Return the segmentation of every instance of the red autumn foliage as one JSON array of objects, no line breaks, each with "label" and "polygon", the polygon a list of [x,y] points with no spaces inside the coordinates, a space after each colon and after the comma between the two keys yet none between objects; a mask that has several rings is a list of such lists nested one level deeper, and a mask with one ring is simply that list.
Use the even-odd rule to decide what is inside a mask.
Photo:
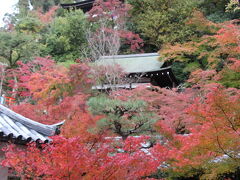
[{"label": "red autumn foliage", "polygon": [[[240,128],[239,130],[240,114],[239,108],[240,106],[240,91],[234,88],[228,89],[224,89],[221,85],[215,84],[211,84],[206,87],[206,95],[202,98],[196,98],[194,103],[186,110],[193,118],[192,120],[193,124],[191,128],[189,128],[190,134],[182,136],[172,133],[173,141],[169,141],[167,145],[169,148],[168,156],[169,160],[175,160],[173,161],[169,161],[173,167],[178,168],[179,171],[184,171],[184,167],[196,167],[204,163],[209,163],[217,158],[220,158],[224,155],[233,160],[238,158],[239,150],[239,144]],[[158,148],[156,145],[153,149]]]},{"label": "red autumn foliage", "polygon": [[[207,84],[223,80],[225,75],[226,74],[230,72],[231,73],[236,73],[236,74],[240,72],[240,60],[237,58],[228,58],[224,63],[224,67],[221,71],[217,72],[216,70],[207,70],[197,69],[197,70],[192,72],[188,80],[188,82],[192,84],[193,87],[198,88],[202,87]],[[231,81],[230,79],[227,81]]]},{"label": "red autumn foliage", "polygon": [[[235,45],[239,44],[239,37],[240,33],[239,26],[232,23],[231,24],[227,24],[217,32],[217,35],[215,35],[216,38],[220,44],[228,45],[231,44]],[[239,53],[240,48],[236,49]]]},{"label": "red autumn foliage", "polygon": [[235,72],[240,72],[240,60],[236,58],[229,58],[229,62],[230,62],[229,68]]},{"label": "red autumn foliage", "polygon": [[38,71],[47,71],[53,68],[54,64],[54,61],[49,59],[48,57],[46,58],[37,57],[35,60],[24,63],[20,61],[17,62],[18,67],[13,69],[8,69],[6,73],[7,74],[6,79],[7,80],[6,84],[10,89],[8,92],[11,96],[16,97],[26,97],[31,95],[30,91],[29,93],[29,88],[28,83],[30,79],[31,75]]},{"label": "red autumn foliage", "polygon": [[[178,171],[184,171],[184,167],[197,167],[204,163],[212,162],[216,158],[220,158],[224,155],[231,159],[237,159],[239,152],[240,91],[234,88],[224,89],[220,84],[210,84],[202,85],[200,90],[186,89],[182,93],[175,89],[171,90],[152,87],[153,88],[140,87],[131,91],[125,90],[114,91],[111,95],[114,98],[123,100],[136,99],[147,101],[149,110],[159,117],[159,121],[155,124],[157,132],[153,136],[160,136],[162,140],[153,142],[153,146],[143,150],[142,144],[150,139],[144,136],[134,137],[129,136],[124,142],[114,137],[108,137],[106,132],[96,130],[96,124],[101,117],[94,117],[90,114],[86,105],[86,101],[89,96],[89,91],[92,81],[89,74],[90,70],[88,66],[84,64],[78,64],[74,65],[68,69],[54,65],[44,67],[44,61],[41,66],[31,66],[32,69],[37,70],[29,74],[29,81],[26,86],[35,101],[35,105],[29,104],[23,104],[13,107],[14,110],[30,118],[45,123],[50,124],[58,122],[62,120],[67,120],[62,130],[64,136],[53,137],[54,141],[50,144],[37,148],[34,144],[29,146],[26,150],[15,149],[17,147],[9,146],[6,150],[6,160],[1,164],[11,167],[23,176],[35,178],[40,177],[43,179],[62,179],[66,178],[73,179],[136,179],[148,176],[160,169],[164,170],[170,166]],[[210,76],[202,74],[206,80]],[[28,65],[25,69],[29,70]]]},{"label": "red autumn foliage", "polygon": [[41,9],[39,9],[35,12],[41,22],[45,24],[50,24],[52,21],[54,17],[55,13],[58,8],[58,6],[54,6],[50,8],[49,11],[48,11],[45,13],[42,12]]},{"label": "red autumn foliage", "polygon": [[198,92],[191,89],[185,89],[185,91],[179,93],[177,89],[169,90],[171,89],[160,88],[156,87],[152,88],[147,88],[143,86],[132,90],[131,91],[127,90],[122,90],[113,92],[112,97],[123,100],[132,99],[140,99],[148,103],[150,111],[156,113],[160,120],[157,122],[164,125],[164,130],[168,129],[174,132],[182,133],[190,126],[192,119],[184,110],[189,107],[194,101],[194,98],[197,96]]},{"label": "red autumn foliage", "polygon": [[197,70],[192,72],[189,78],[188,82],[192,84],[193,84],[194,87],[200,87],[211,82],[211,81],[218,80],[217,76],[216,78],[217,72],[214,70],[205,70],[199,69]]},{"label": "red autumn foliage", "polygon": [[[89,67],[84,64],[77,64],[73,65],[68,69],[58,65],[52,64],[52,66],[43,67],[38,71],[27,76],[27,80],[24,84],[28,91],[27,91],[31,96],[33,101],[36,103],[33,105],[29,103],[22,103],[18,105],[12,107],[14,110],[31,119],[37,120],[37,121],[48,124],[52,124],[58,122],[62,120],[67,120],[66,127],[68,123],[73,123],[72,119],[77,119],[83,115],[87,118],[91,119],[91,115],[87,115],[87,109],[85,103],[90,88],[93,81],[89,77]],[[27,106],[29,108],[23,108]],[[29,70],[27,65],[27,70]]]},{"label": "red autumn foliage", "polygon": [[111,33],[116,34],[122,39],[123,39],[124,44],[130,45],[131,50],[134,51],[140,51],[143,45],[143,41],[138,34],[136,34],[130,31],[126,30],[125,24],[129,15],[128,14],[129,9],[130,11],[130,7],[128,4],[124,3],[119,0],[109,0],[105,1],[101,0],[96,0],[93,7],[88,13],[89,13],[89,20],[93,22],[101,21],[101,19],[107,20],[110,22],[111,26],[100,29],[97,31],[105,31]]},{"label": "red autumn foliage", "polygon": [[240,22],[239,21],[235,22],[236,23],[230,21],[230,23],[228,23],[224,24],[223,28],[220,29],[214,37],[216,38],[217,42],[220,46],[219,50],[217,51],[220,53],[228,55],[227,57],[230,58],[235,58],[239,56],[240,50],[240,30],[239,25],[235,25]]},{"label": "red autumn foliage", "polygon": [[9,146],[6,154],[7,160],[3,161],[2,165],[14,167],[16,171],[28,178],[33,177],[35,178],[40,177],[43,179],[80,179],[78,178],[87,179],[134,179],[151,174],[155,171],[159,162],[154,161],[153,157],[147,154],[140,149],[141,145],[145,138],[135,138],[133,137],[124,142],[119,142],[121,145],[121,149],[125,152],[117,152],[117,151],[112,144],[116,143],[115,141],[98,138],[86,143],[83,141],[81,136],[68,139],[59,136],[53,138],[54,142],[50,145],[43,145],[43,149],[37,149],[34,145],[30,145],[27,149],[27,151],[18,149],[12,146]]},{"label": "red autumn foliage", "polygon": [[[67,122],[63,129],[63,134],[70,138],[58,137],[53,138],[53,143],[49,145],[44,145],[43,149],[38,149],[34,146],[30,146],[27,151],[8,147],[6,155],[7,159],[2,164],[13,167],[17,172],[22,173],[28,177],[35,177],[40,176],[44,179],[57,179],[68,178],[76,179],[80,177],[84,179],[92,179],[96,178],[105,179],[134,179],[148,176],[157,171],[158,168],[164,169],[170,165],[180,171],[182,167],[190,166],[195,167],[227,154],[230,158],[234,158],[238,155],[239,137],[239,131],[238,127],[239,119],[240,91],[235,89],[223,89],[223,87],[217,84],[212,84],[202,88],[201,93],[187,89],[181,93],[175,91],[163,89],[148,89],[144,87],[130,91],[123,90],[115,92],[111,96],[122,100],[131,99],[142,99],[149,103],[149,109],[162,118],[155,124],[164,140],[157,142],[146,151],[141,150],[142,142],[146,142],[148,138],[143,136],[137,137],[128,137],[124,142],[120,141],[113,137],[107,138],[105,132],[93,131],[99,118],[90,115],[85,104],[85,100],[86,96],[80,90],[76,95],[65,94],[60,102],[56,99],[47,111],[48,119],[52,118],[58,120],[66,118]],[[176,131],[180,121],[188,131]]]}]

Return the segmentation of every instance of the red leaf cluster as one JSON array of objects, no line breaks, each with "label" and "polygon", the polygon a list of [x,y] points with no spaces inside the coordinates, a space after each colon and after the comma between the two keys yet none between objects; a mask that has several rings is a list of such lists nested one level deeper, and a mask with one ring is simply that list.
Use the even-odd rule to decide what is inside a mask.
[{"label": "red leaf cluster", "polygon": [[58,6],[54,6],[50,8],[49,11],[48,11],[45,13],[42,12],[41,9],[38,9],[36,12],[36,14],[41,22],[45,24],[50,24],[52,21],[56,11],[58,8]]},{"label": "red leaf cluster", "polygon": [[31,77],[35,72],[40,71],[47,71],[53,68],[54,64],[54,61],[49,59],[50,58],[45,58],[37,57],[32,61],[26,62],[28,63],[24,63],[20,61],[17,62],[18,67],[17,68],[9,69],[7,71],[7,78],[6,76],[7,81],[6,85],[11,89],[8,92],[11,96],[16,97],[26,97],[31,95],[30,91],[29,90],[29,85],[28,83]]},{"label": "red leaf cluster", "polygon": [[117,34],[124,42],[124,44],[130,45],[131,50],[134,51],[140,51],[143,46],[143,41],[138,34],[136,34],[130,31],[126,30],[125,24],[129,15],[128,16],[128,11],[131,9],[129,5],[125,3],[123,3],[119,0],[109,0],[105,1],[101,0],[96,0],[93,7],[88,13],[89,13],[89,20],[95,22],[101,21],[102,19],[107,20],[110,22],[111,26],[107,27],[103,29],[99,29],[99,31],[105,31],[111,33]]},{"label": "red leaf cluster", "polygon": [[115,141],[103,139],[101,141],[97,141],[101,139],[95,139],[86,143],[84,143],[81,136],[68,139],[59,136],[53,138],[54,142],[50,145],[43,145],[42,149],[38,149],[33,145],[28,146],[27,150],[21,150],[12,146],[9,146],[6,153],[7,160],[3,161],[1,165],[14,167],[16,171],[29,178],[34,177],[34,178],[41,177],[44,179],[80,179],[78,178],[87,179],[136,179],[150,174],[156,170],[157,165],[152,156],[148,155],[140,149],[140,143],[144,141],[144,138],[131,138],[125,142],[121,142],[122,150],[126,150],[126,152],[117,152],[111,144]]}]

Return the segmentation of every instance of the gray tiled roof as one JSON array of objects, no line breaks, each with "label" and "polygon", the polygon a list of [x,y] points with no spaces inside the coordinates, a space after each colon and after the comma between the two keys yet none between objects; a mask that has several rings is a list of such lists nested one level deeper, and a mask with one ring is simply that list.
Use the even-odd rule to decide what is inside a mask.
[{"label": "gray tiled roof", "polygon": [[12,140],[17,143],[24,143],[32,141],[34,141],[42,143],[46,143],[52,140],[47,136],[52,136],[57,134],[59,131],[60,126],[64,124],[64,121],[60,123],[52,125],[47,125],[34,121],[14,112],[8,108],[2,105],[0,105],[0,139],[11,140]]},{"label": "gray tiled roof", "polygon": [[145,53],[143,54],[138,54],[126,55],[106,56],[100,57],[100,58],[97,62],[96,60],[96,65],[110,65],[119,64],[123,70],[127,73],[143,73],[157,71],[161,70],[162,65],[163,67],[164,62],[160,62],[159,59],[159,54],[157,53]]}]

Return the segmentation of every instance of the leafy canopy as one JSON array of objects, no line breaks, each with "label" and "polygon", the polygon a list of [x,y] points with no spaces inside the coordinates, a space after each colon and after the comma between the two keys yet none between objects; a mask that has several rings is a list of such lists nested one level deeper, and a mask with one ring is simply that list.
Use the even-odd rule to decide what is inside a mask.
[{"label": "leafy canopy", "polygon": [[167,43],[182,42],[188,38],[193,32],[185,23],[188,18],[191,14],[193,6],[192,2],[188,0],[179,1],[177,0],[170,1],[166,0],[129,0],[128,3],[132,6],[131,17],[132,21],[136,26],[137,31],[141,33],[142,37],[144,37],[145,43],[153,45],[158,48],[161,48],[163,43]]}]

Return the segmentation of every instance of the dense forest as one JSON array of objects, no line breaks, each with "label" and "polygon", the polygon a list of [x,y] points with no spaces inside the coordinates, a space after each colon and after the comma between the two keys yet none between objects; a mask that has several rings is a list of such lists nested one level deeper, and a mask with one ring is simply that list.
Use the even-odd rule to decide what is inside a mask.
[{"label": "dense forest", "polygon": [[[7,104],[9,108],[33,120],[47,124],[52,124],[65,120],[60,135],[52,137],[53,141],[47,144],[30,143],[24,150],[15,145],[9,144],[5,149],[6,159],[0,164],[9,167],[24,179],[60,179],[64,180],[93,179],[172,179],[180,180],[197,179],[240,179],[240,34],[240,5],[238,0],[128,0],[124,2],[117,0],[96,0],[91,10],[85,14],[81,9],[63,9],[59,3],[73,3],[73,0],[19,0],[16,5],[18,12],[11,14],[6,14],[4,20],[5,25],[0,30],[0,93],[16,100]],[[143,86],[130,90],[115,88],[105,93],[91,89],[100,82],[121,82],[123,71],[117,67],[99,68],[93,65],[100,57],[124,54],[152,53],[159,52],[159,61],[171,66],[179,85],[174,88],[166,88]]]}]

